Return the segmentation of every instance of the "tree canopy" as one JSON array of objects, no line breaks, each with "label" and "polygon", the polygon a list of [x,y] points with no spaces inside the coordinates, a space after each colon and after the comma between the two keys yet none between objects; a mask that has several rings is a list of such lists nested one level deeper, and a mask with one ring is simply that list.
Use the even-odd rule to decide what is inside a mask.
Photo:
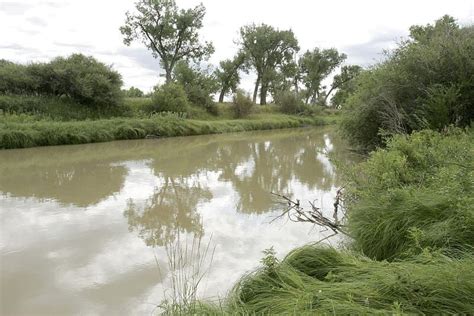
[{"label": "tree canopy", "polygon": [[278,30],[271,26],[264,24],[259,25],[251,24],[241,28],[240,33],[240,44],[242,50],[246,55],[250,65],[254,68],[257,73],[257,78],[254,91],[253,99],[255,103],[260,86],[260,104],[266,104],[267,93],[271,82],[275,75],[275,70],[282,67],[293,60],[294,55],[299,51],[298,42],[292,30]]},{"label": "tree canopy", "polygon": [[[305,93],[306,103],[310,101],[314,104],[318,101],[323,91],[322,81],[330,75],[336,68],[340,66],[347,56],[343,53],[339,53],[335,48],[327,49],[322,49],[316,48],[311,51],[306,51],[300,59],[299,62],[302,82],[306,89]],[[328,93],[324,93],[324,100],[327,98]]]},{"label": "tree canopy", "polygon": [[119,28],[124,37],[124,44],[129,45],[134,41],[141,41],[152,53],[153,57],[160,59],[161,66],[165,69],[166,82],[171,82],[173,69],[180,60],[188,60],[199,61],[208,57],[214,50],[213,45],[209,42],[202,43],[199,38],[199,31],[203,25],[203,19],[205,15],[205,8],[202,4],[190,9],[178,9],[175,0],[139,0],[136,4],[136,13],[127,12],[125,24]]}]

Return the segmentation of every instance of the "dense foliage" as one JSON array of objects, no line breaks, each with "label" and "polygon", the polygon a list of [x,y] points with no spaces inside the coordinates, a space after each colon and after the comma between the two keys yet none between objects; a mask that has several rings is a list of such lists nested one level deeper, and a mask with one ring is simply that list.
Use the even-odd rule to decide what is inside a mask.
[{"label": "dense foliage", "polygon": [[433,25],[415,26],[410,29],[410,39],[400,44],[398,48],[389,54],[386,60],[373,68],[364,72],[358,77],[356,90],[347,103],[347,107],[342,126],[343,131],[353,144],[369,150],[382,144],[383,136],[410,132],[426,128],[440,129],[450,124],[466,127],[474,117],[474,27],[460,27],[451,17],[445,16]]},{"label": "dense foliage", "polygon": [[463,251],[465,247],[474,247],[474,132],[468,133],[456,129],[441,133],[430,131],[417,132],[409,137],[397,136],[388,142],[386,149],[374,152],[368,160],[355,168],[348,187],[348,198],[349,230],[354,240],[355,247],[369,257],[379,260],[402,258],[418,252],[425,248],[440,249],[450,253]]},{"label": "dense foliage", "polygon": [[213,95],[219,89],[219,85],[213,73],[212,73],[207,69],[202,69],[196,66],[191,66],[183,61],[177,64],[174,70],[174,81],[183,87],[187,98],[190,103],[195,106],[204,108],[210,113],[216,114],[216,108],[213,99]]},{"label": "dense foliage", "polygon": [[26,65],[16,64],[4,60],[0,61],[0,94],[38,96],[53,96],[58,98],[65,97],[72,99],[74,102],[91,107],[108,107],[120,105],[122,94],[121,90],[122,82],[121,75],[106,65],[89,56],[85,56],[81,54],[74,54],[66,58],[58,57],[48,63],[35,63]]},{"label": "dense foliage", "polygon": [[155,87],[154,93],[152,97],[152,102],[151,111],[160,112],[168,111],[180,113],[185,113],[188,111],[189,105],[188,99],[185,91],[182,86],[176,83],[168,83],[161,86]]}]

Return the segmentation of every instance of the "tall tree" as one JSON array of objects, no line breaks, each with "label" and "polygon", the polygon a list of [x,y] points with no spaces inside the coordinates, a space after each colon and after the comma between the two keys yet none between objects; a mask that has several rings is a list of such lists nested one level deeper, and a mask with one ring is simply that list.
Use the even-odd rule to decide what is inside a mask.
[{"label": "tall tree", "polygon": [[[346,54],[340,54],[335,48],[319,50],[321,49],[316,48],[312,51],[308,51],[300,58],[301,76],[302,81],[306,89],[306,104],[311,100],[313,104],[319,99],[322,93],[322,81],[330,75],[346,58]],[[323,98],[327,98],[327,93]]]},{"label": "tall tree", "polygon": [[245,54],[240,53],[232,59],[227,59],[220,62],[220,67],[215,70],[215,75],[220,85],[220,89],[219,102],[223,102],[226,94],[230,91],[235,92],[240,81],[239,70],[244,68],[245,58]]},{"label": "tall tree", "polygon": [[270,83],[275,74],[275,70],[279,67],[291,62],[295,53],[299,50],[298,42],[292,30],[278,30],[268,25],[264,24],[258,25],[253,24],[242,27],[240,31],[242,49],[246,54],[250,64],[254,67],[257,73],[257,78],[254,91],[253,99],[255,103],[260,86],[260,104],[266,104],[266,98]]},{"label": "tall tree", "polygon": [[208,42],[200,43],[198,31],[204,26],[202,22],[205,15],[205,7],[201,4],[191,9],[183,10],[178,8],[174,0],[139,0],[136,4],[137,13],[133,14],[127,11],[125,24],[119,28],[124,37],[124,43],[129,46],[134,40],[141,41],[152,53],[153,57],[161,59],[159,60],[166,73],[166,82],[172,81],[172,72],[177,62],[184,59],[188,60],[199,61],[213,53],[214,49],[211,43]]}]

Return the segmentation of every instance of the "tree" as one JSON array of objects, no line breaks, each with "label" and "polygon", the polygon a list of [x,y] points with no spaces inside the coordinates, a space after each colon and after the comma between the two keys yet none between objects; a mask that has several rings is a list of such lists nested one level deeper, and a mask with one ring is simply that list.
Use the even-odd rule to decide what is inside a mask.
[{"label": "tree", "polygon": [[220,90],[219,101],[220,103],[224,102],[224,98],[227,93],[231,92],[235,93],[240,82],[239,70],[244,67],[245,59],[245,54],[240,53],[232,59],[227,59],[220,62],[220,67],[215,70],[215,75],[220,85]]},{"label": "tree", "polygon": [[171,82],[173,69],[179,61],[184,59],[188,60],[199,61],[213,53],[214,49],[211,43],[208,42],[200,43],[198,31],[204,26],[202,22],[205,15],[205,7],[201,4],[192,9],[183,10],[179,10],[174,0],[139,0],[136,4],[137,14],[126,13],[126,20],[124,25],[119,28],[124,37],[124,44],[129,45],[135,40],[140,41],[151,51],[154,58],[159,58],[161,65],[164,69],[167,83]]},{"label": "tree", "polygon": [[139,98],[144,97],[144,92],[139,89],[132,86],[128,90],[124,90],[124,92],[127,97],[134,98]]},{"label": "tree", "polygon": [[340,74],[334,76],[332,85],[326,96],[324,100],[324,104],[326,105],[327,99],[332,92],[337,89],[336,93],[331,100],[332,100],[333,105],[340,105],[345,102],[349,95],[355,91],[355,85],[352,80],[363,71],[361,67],[357,65],[348,65],[342,67]]},{"label": "tree", "polygon": [[214,75],[209,68],[203,69],[196,65],[192,66],[184,61],[180,61],[176,66],[174,70],[174,80],[184,88],[188,99],[193,105],[204,108],[211,113],[216,113],[216,107],[212,95],[218,91],[219,85]]},{"label": "tree", "polygon": [[[311,100],[314,105],[321,97],[323,87],[321,85],[323,80],[333,72],[346,58],[346,54],[340,54],[335,48],[319,50],[321,49],[316,48],[312,51],[308,51],[301,57],[299,62],[301,69],[301,78],[306,90],[306,104]],[[328,92],[322,99],[327,99]]]},{"label": "tree", "polygon": [[242,50],[245,54],[251,66],[255,68],[257,75],[253,97],[254,104],[256,102],[257,94],[260,86],[260,104],[266,104],[266,99],[271,79],[274,78],[276,68],[282,67],[286,64],[291,62],[295,53],[299,50],[298,42],[292,30],[284,30],[286,31],[277,30],[271,26],[264,24],[258,25],[252,24],[241,28],[240,33]]}]

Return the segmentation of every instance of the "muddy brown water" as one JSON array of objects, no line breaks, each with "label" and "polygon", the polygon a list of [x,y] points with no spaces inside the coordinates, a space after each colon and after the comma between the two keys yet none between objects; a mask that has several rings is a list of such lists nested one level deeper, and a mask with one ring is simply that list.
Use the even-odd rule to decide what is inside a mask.
[{"label": "muddy brown water", "polygon": [[210,270],[199,289],[200,297],[222,297],[240,275],[258,266],[263,250],[272,246],[280,257],[295,247],[320,239],[329,233],[306,224],[289,222],[284,218],[270,223],[282,207],[270,192],[292,195],[302,201],[315,200],[317,205],[330,213],[335,193],[341,181],[329,156],[348,164],[353,158],[331,128],[298,129],[150,140],[132,141],[0,151],[0,302],[2,315],[59,315],[70,314],[93,315],[103,314],[124,315],[153,313],[169,287],[169,275],[165,245],[176,241],[178,234],[183,241],[196,235],[210,241],[215,250]]}]

